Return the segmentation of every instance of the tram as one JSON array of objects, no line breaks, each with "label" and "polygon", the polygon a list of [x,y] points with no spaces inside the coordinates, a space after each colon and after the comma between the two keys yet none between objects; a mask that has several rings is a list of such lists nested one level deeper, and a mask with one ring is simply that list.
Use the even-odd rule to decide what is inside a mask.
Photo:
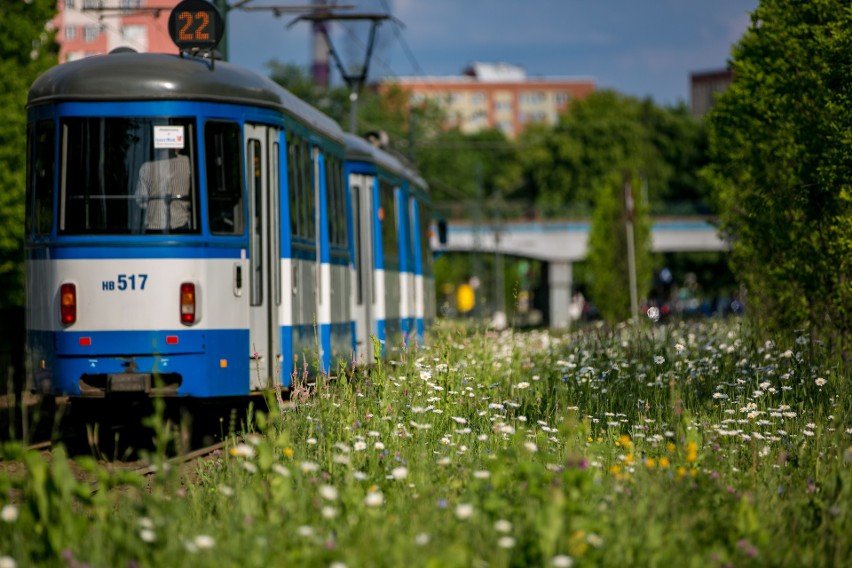
[{"label": "tram", "polygon": [[204,0],[184,0],[173,10],[169,24],[178,54],[136,53],[128,48],[55,66],[37,79],[29,90],[25,243],[28,381],[33,392],[76,397],[161,396],[208,398],[247,395],[319,373],[333,373],[353,363],[372,361],[371,335],[385,346],[384,355],[412,341],[420,342],[434,314],[434,285],[428,241],[428,188],[416,172],[383,150],[344,132],[336,122],[259,73],[209,57],[223,27],[217,11]]}]

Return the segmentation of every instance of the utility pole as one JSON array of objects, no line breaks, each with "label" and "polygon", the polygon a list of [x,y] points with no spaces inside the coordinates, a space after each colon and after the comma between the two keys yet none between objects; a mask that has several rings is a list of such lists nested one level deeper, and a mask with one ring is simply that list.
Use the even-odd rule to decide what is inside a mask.
[{"label": "utility pole", "polygon": [[[335,13],[329,10],[314,10],[312,13],[298,17],[289,24],[288,28],[300,21],[309,21],[315,25],[314,29],[324,37],[330,54],[342,78],[350,90],[350,119],[349,130],[352,134],[357,132],[357,106],[360,92],[364,85],[367,77],[378,25],[383,21],[392,18],[387,14],[370,13],[352,14],[343,14]],[[317,23],[323,23],[336,20],[351,21],[370,21],[371,24],[364,62],[356,71],[352,72],[346,70],[331,40],[326,26],[316,26]]]},{"label": "utility pole", "polygon": [[627,251],[631,309],[631,316],[637,323],[639,314],[638,303],[638,296],[635,254],[634,231],[634,220],[635,206],[630,177],[630,172],[624,172],[624,195],[625,201],[626,223]]}]

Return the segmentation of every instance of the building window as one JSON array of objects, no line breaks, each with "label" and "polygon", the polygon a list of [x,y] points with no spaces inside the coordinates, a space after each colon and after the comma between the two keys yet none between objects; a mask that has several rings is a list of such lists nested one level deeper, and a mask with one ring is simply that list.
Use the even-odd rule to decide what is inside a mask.
[{"label": "building window", "polygon": [[471,94],[471,101],[473,104],[480,105],[484,104],[486,101],[486,95],[481,92],[476,92]]},{"label": "building window", "polygon": [[102,3],[101,0],[83,0],[83,9],[94,9],[102,7]]},{"label": "building window", "polygon": [[76,0],[65,0],[64,4],[65,10],[74,10],[76,6]]},{"label": "building window", "polygon": [[140,41],[144,38],[146,29],[144,25],[127,25],[122,28],[122,37],[125,41],[132,42],[136,42]]},{"label": "building window", "polygon": [[77,35],[77,26],[66,26],[64,29],[64,36],[65,40],[72,40],[76,39]]},{"label": "building window", "polygon": [[557,92],[556,95],[556,104],[561,106],[567,104],[571,99],[571,94],[568,92]]},{"label": "building window", "polygon": [[502,101],[497,101],[495,104],[495,112],[511,112],[512,108],[512,102],[504,100]]},{"label": "building window", "polygon": [[89,42],[95,41],[98,36],[100,32],[100,26],[90,25],[84,26],[84,41]]}]

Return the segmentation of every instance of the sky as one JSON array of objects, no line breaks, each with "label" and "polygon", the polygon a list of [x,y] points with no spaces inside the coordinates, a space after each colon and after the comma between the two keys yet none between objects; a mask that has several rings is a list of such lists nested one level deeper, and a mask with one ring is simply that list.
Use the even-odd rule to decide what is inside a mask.
[{"label": "sky", "polygon": [[[472,62],[504,62],[523,67],[529,77],[578,77],[594,79],[598,89],[613,89],[625,95],[652,99],[659,105],[689,104],[690,73],[723,69],[734,45],[750,24],[750,14],[757,6],[759,0],[349,0],[337,0],[337,3],[356,7],[338,11],[348,13],[390,13],[394,19],[383,22],[378,29],[376,49],[370,62],[369,81],[404,76],[438,76],[457,75]],[[294,22],[298,15],[284,14],[277,18],[269,11],[245,11],[237,9],[228,13],[229,60],[267,74],[270,60],[310,67],[311,26],[307,21]],[[332,44],[346,62],[364,62],[367,23],[334,23],[331,30]],[[311,0],[248,0],[246,7],[306,5]],[[340,76],[333,68],[331,81],[340,84]]]}]

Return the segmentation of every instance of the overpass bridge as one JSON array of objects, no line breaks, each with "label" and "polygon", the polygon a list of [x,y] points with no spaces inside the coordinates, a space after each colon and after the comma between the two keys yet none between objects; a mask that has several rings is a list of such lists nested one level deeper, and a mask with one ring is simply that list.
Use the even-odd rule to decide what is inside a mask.
[{"label": "overpass bridge", "polygon": [[[492,223],[477,224],[461,221],[450,221],[447,226],[447,242],[442,245],[435,234],[431,239],[432,250],[436,252],[478,252],[510,255],[539,260],[548,263],[549,317],[551,327],[567,327],[569,323],[569,308],[572,286],[572,263],[585,259],[588,249],[588,237],[591,224],[588,220],[507,221],[498,224]],[[720,236],[716,227],[708,217],[660,217],[652,219],[651,252],[727,251],[730,247]]]}]

